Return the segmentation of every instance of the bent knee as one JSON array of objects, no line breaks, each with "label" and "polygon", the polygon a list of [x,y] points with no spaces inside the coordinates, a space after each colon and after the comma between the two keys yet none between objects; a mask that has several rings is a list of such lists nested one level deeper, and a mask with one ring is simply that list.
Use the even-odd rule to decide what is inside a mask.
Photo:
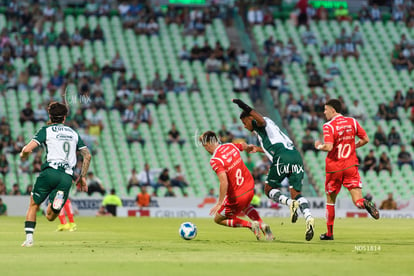
[{"label": "bent knee", "polygon": [[273,189],[270,185],[266,184],[265,183],[264,191],[267,197],[269,197],[269,192]]},{"label": "bent knee", "polygon": [[58,216],[60,212],[61,211],[55,212],[56,211],[52,209],[48,209],[47,212],[46,217],[48,221],[54,221]]},{"label": "bent knee", "polygon": [[292,188],[290,188],[290,192],[291,196],[292,199],[296,199],[300,197],[301,197],[301,191],[297,191],[296,189]]},{"label": "bent knee", "polygon": [[54,221],[56,219],[57,215],[52,214],[50,215],[46,215],[47,220],[50,221]]},{"label": "bent knee", "polygon": [[218,224],[222,224],[220,223],[226,218],[220,215],[216,215],[214,218],[214,222]]}]

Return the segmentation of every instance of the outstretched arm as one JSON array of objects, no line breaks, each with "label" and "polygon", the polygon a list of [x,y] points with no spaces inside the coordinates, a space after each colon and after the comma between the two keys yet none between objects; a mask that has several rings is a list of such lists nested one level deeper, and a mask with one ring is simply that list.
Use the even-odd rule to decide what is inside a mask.
[{"label": "outstretched arm", "polygon": [[244,142],[240,142],[241,147],[242,145],[242,150],[245,151],[249,152],[249,148],[250,149],[248,144]]},{"label": "outstretched arm", "polygon": [[20,152],[20,157],[23,158],[27,157],[39,144],[33,140],[31,140],[27,145],[23,147],[21,153]]},{"label": "outstretched arm", "polygon": [[315,148],[322,151],[330,152],[333,148],[333,144],[329,143],[330,144],[324,144],[318,140],[316,140],[314,144]]},{"label": "outstretched arm", "polygon": [[264,151],[262,147],[253,145],[248,145],[252,147],[252,149],[251,153],[255,153],[257,152],[264,153]]},{"label": "outstretched arm", "polygon": [[246,152],[251,153],[255,153],[259,152],[264,153],[264,151],[262,147],[250,144],[248,146],[247,144]]},{"label": "outstretched arm", "polygon": [[239,99],[232,99],[233,103],[237,104],[242,110],[246,112],[251,116],[253,117],[256,122],[258,127],[262,127],[266,126],[266,122],[263,117],[263,116],[253,109],[248,105],[241,100]]},{"label": "outstretched arm", "polygon": [[253,110],[250,113],[250,114],[254,119],[256,122],[258,127],[264,127],[266,126],[266,122],[261,114],[260,115],[257,111]]}]

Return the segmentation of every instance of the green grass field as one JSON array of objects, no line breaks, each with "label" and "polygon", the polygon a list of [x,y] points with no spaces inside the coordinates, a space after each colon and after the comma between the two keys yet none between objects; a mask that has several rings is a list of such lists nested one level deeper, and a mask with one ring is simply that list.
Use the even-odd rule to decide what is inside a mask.
[{"label": "green grass field", "polygon": [[19,247],[25,237],[23,227],[24,217],[0,217],[0,275],[241,275],[355,275],[353,273],[360,275],[413,275],[414,265],[414,220],[385,219],[377,221],[370,219],[337,219],[335,226],[335,241],[320,241],[318,235],[326,230],[324,220],[316,220],[316,237],[310,242],[305,242],[303,219],[294,224],[288,223],[287,219],[273,218],[266,220],[271,226],[276,238],[275,242],[257,241],[252,233],[246,229],[236,229],[218,226],[210,219],[189,219],[198,226],[198,236],[192,241],[182,240],[178,234],[178,228],[183,219],[127,218],[112,218],[108,217],[92,218],[81,217],[76,219],[78,226],[78,232],[55,232],[57,222],[49,223],[44,217],[38,218],[35,236],[35,245],[31,248]]}]

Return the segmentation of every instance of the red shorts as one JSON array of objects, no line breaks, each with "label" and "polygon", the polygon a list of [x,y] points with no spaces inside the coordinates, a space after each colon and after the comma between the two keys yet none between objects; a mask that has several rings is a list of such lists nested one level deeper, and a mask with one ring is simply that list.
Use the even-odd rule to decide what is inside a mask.
[{"label": "red shorts", "polygon": [[221,208],[218,211],[219,214],[226,217],[230,218],[232,217],[239,216],[243,211],[245,209],[250,206],[251,201],[254,195],[254,191],[252,190],[248,192],[237,198],[233,200],[230,200],[226,197]]},{"label": "red shorts", "polygon": [[325,191],[327,195],[333,193],[338,194],[343,184],[348,190],[355,188],[362,188],[362,185],[357,165],[344,170],[332,173],[326,173]]}]

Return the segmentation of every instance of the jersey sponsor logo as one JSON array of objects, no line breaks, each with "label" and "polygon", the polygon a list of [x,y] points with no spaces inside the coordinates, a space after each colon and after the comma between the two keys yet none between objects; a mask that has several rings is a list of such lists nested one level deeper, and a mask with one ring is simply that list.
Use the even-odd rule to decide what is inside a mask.
[{"label": "jersey sponsor logo", "polygon": [[343,126],[336,125],[335,127],[337,131],[343,130],[346,129],[344,130],[349,129],[351,129],[352,131],[353,127],[349,125],[341,125]]},{"label": "jersey sponsor logo", "polygon": [[49,164],[52,166],[57,167],[59,167],[64,169],[68,169],[69,168],[69,164],[65,162],[53,162]]},{"label": "jersey sponsor logo", "polygon": [[[338,138],[338,142],[345,140],[354,140],[355,138],[355,136],[353,135],[349,135],[347,136],[343,136]],[[339,135],[341,135],[340,133]]]},{"label": "jersey sponsor logo", "polygon": [[233,169],[235,167],[241,162],[242,162],[242,159],[240,158],[238,159],[232,164],[228,167],[227,171],[229,171]]},{"label": "jersey sponsor logo", "polygon": [[289,164],[281,163],[280,161],[280,157],[278,157],[278,158],[275,165],[276,166],[278,175],[280,176],[284,174],[291,173],[296,173],[296,174],[304,172],[304,170],[303,165],[293,164]]},{"label": "jersey sponsor logo", "polygon": [[[223,155],[221,156],[224,160],[229,159],[231,159],[232,154],[234,156],[238,155],[237,154],[237,150],[235,149],[233,149],[231,150],[225,154],[221,154]],[[230,160],[229,162],[231,162]]]},{"label": "jersey sponsor logo", "polygon": [[68,127],[62,126],[52,126],[51,128],[53,132],[68,131],[72,131],[72,129]]},{"label": "jersey sponsor logo", "polygon": [[59,140],[71,141],[73,140],[73,136],[71,135],[62,134],[58,134],[57,136],[56,134],[56,138]]}]

